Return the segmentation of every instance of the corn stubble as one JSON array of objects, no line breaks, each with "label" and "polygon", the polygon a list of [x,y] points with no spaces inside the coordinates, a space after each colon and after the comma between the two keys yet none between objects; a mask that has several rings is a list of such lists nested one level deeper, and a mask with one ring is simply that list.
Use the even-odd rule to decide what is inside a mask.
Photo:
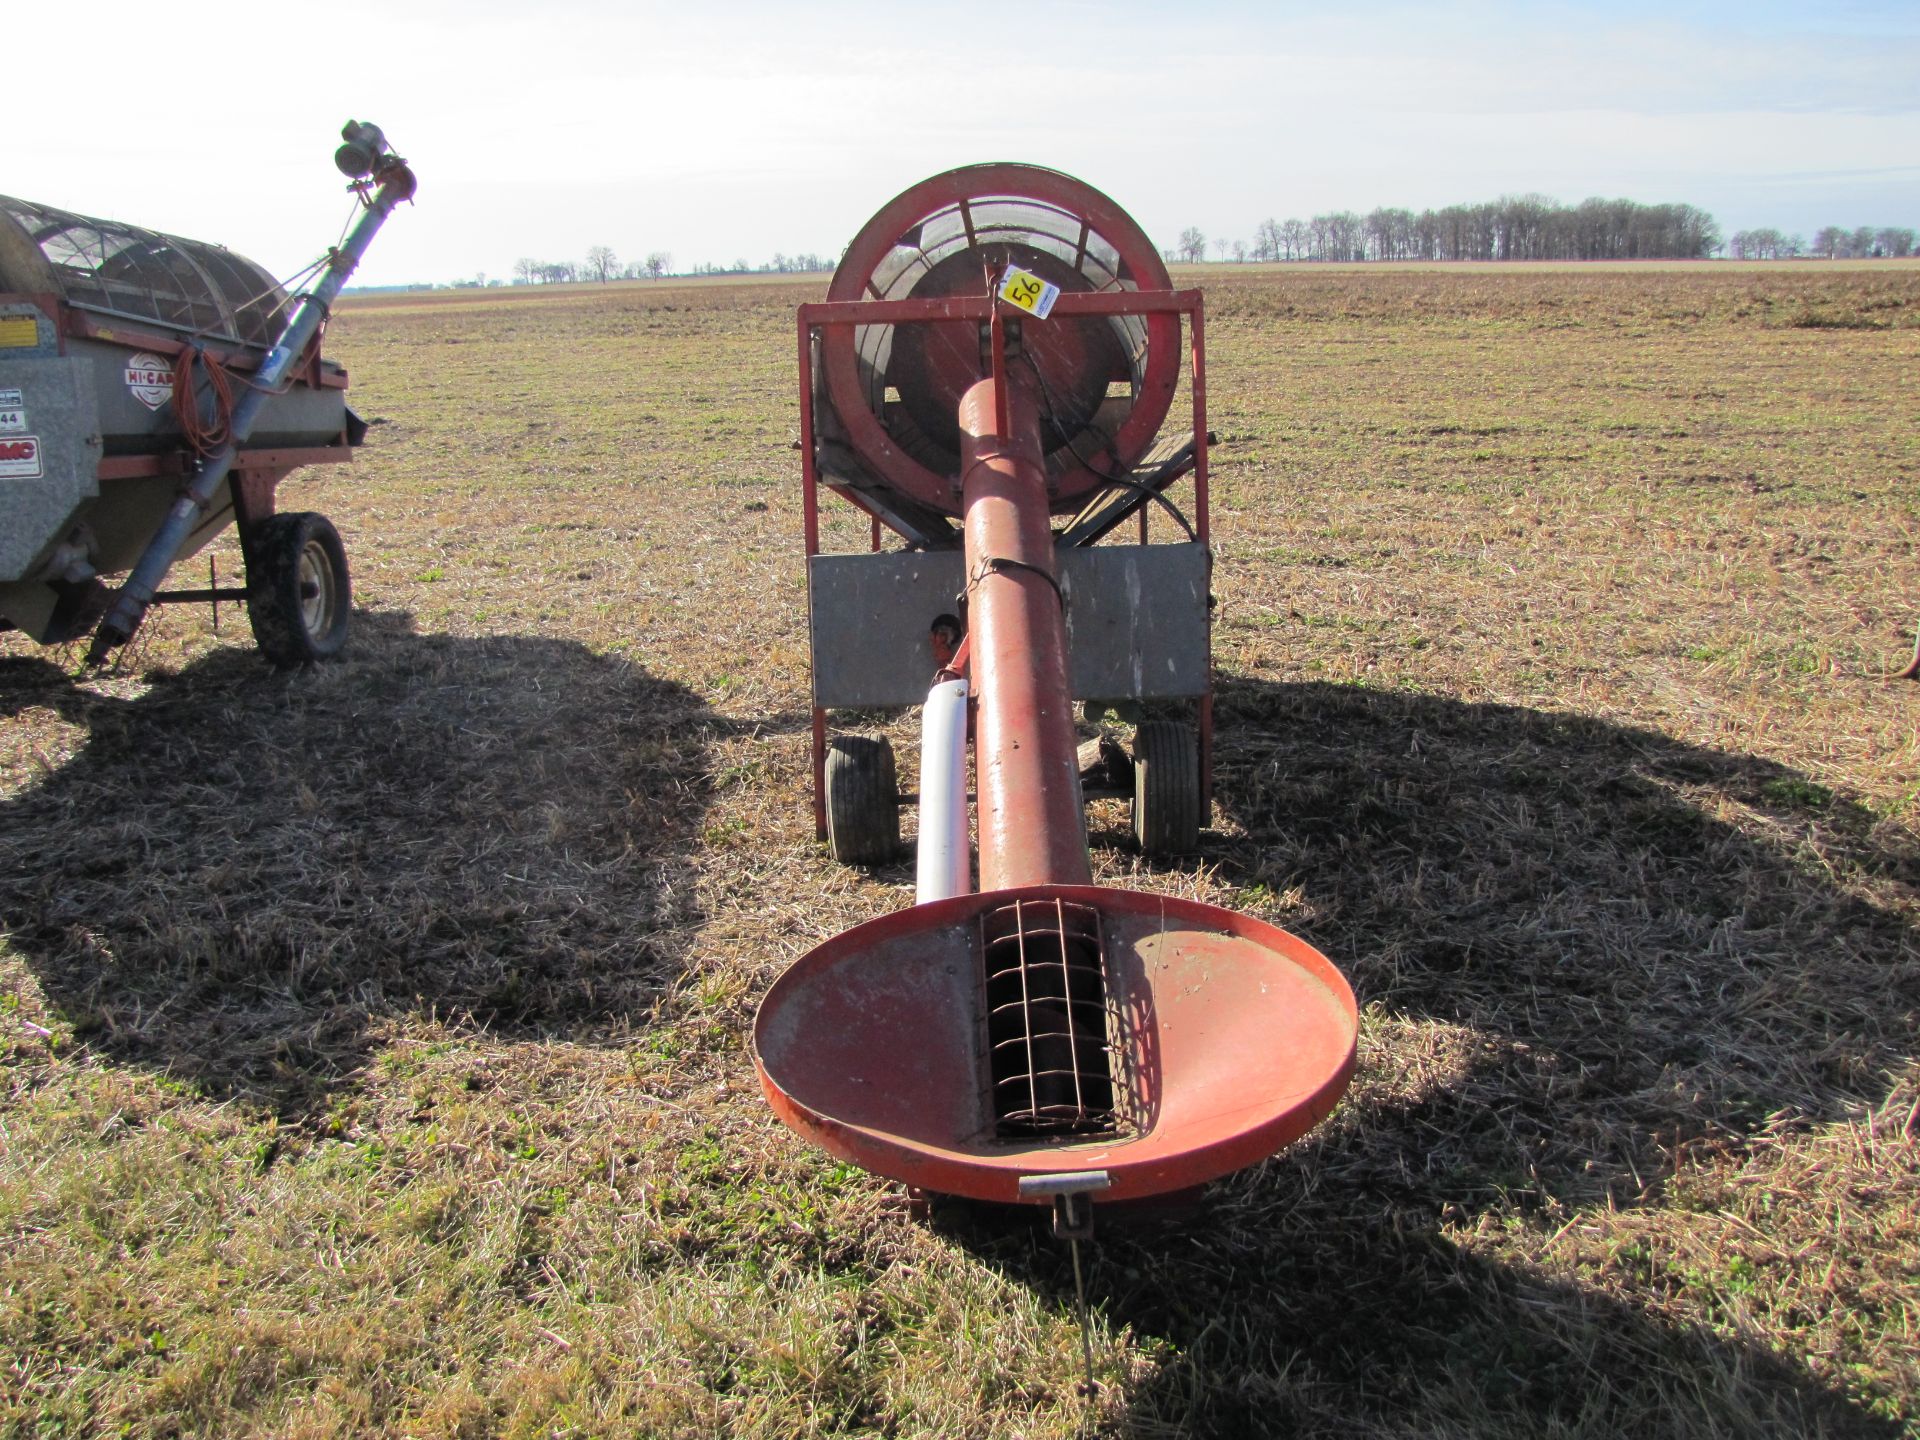
[{"label": "corn stubble", "polygon": [[[1300,932],[1343,965],[1367,1008],[1359,1079],[1328,1126],[1158,1227],[1107,1227],[1091,1255],[1098,1396],[1081,1398],[1067,1256],[1042,1234],[986,1216],[915,1220],[887,1185],[800,1145],[761,1105],[744,1042],[756,998],[787,962],[844,926],[911,901],[909,869],[838,869],[813,842],[806,796],[806,654],[791,356],[796,285],[608,285],[349,303],[330,336],[377,428],[351,472],[296,477],[283,503],[330,512],[347,538],[361,610],[346,659],[307,674],[274,674],[249,650],[241,616],[165,611],[111,674],[0,636],[0,1434],[881,1435],[1900,1436],[1920,1425],[1917,688],[1891,679],[1913,645],[1920,267],[1867,265],[1206,269],[1215,454],[1219,808],[1197,864],[1150,866],[1129,851],[1119,804],[1093,809],[1096,878],[1241,907]],[[862,546],[865,527],[836,516],[833,543]]]}]

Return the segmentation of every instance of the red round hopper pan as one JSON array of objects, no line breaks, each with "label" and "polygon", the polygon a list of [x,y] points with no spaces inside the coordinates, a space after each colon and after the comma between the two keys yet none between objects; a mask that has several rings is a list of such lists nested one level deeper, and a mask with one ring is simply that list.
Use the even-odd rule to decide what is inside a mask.
[{"label": "red round hopper pan", "polygon": [[1324,1120],[1347,1085],[1354,1062],[1358,1018],[1351,990],[1329,960],[1298,938],[1265,922],[1189,900],[1091,886],[1043,885],[940,900],[884,916],[842,933],[803,956],[772,986],[755,1019],[754,1050],[763,1089],[785,1123],[836,1156],[917,1188],[990,1202],[1019,1203],[1021,1179],[1076,1172],[1106,1172],[1105,1200],[1127,1200],[1181,1190],[1258,1162]]}]

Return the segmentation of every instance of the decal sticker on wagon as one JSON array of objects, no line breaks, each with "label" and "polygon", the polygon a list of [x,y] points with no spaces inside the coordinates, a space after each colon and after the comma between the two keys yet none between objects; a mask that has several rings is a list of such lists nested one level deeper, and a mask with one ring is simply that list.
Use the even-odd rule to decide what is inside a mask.
[{"label": "decal sticker on wagon", "polygon": [[27,427],[26,412],[22,409],[7,406],[4,402],[0,402],[0,433],[13,433],[24,432]]},{"label": "decal sticker on wagon", "polygon": [[125,381],[133,397],[149,408],[156,411],[171,398],[174,381],[173,361],[148,352],[139,352],[130,357],[125,368]]},{"label": "decal sticker on wagon", "polygon": [[39,478],[43,473],[40,440],[34,436],[0,437],[0,478]]}]

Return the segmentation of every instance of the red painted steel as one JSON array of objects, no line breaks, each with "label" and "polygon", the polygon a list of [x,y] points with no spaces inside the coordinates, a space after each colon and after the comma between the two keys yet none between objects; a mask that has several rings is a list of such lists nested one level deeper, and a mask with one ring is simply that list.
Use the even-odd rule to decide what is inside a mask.
[{"label": "red painted steel", "polygon": [[[1191,388],[1193,413],[1195,536],[1201,545],[1210,547],[1207,552],[1211,563],[1210,534],[1210,439],[1206,425],[1206,377],[1204,361],[1205,326],[1203,306],[1196,304],[1189,316],[1189,340],[1191,351]],[[1214,792],[1214,697],[1211,679],[1199,701],[1197,719],[1202,815],[1211,815]],[[1212,608],[1206,614],[1209,656],[1211,652]]]},{"label": "red painted steel", "polygon": [[[798,358],[800,378],[800,444],[803,474],[803,525],[809,604],[811,608],[811,560],[819,551],[818,478],[815,457],[813,405],[812,329],[803,304],[798,321]],[[810,759],[813,815],[817,841],[829,838],[824,786],[826,739],[826,714],[818,705],[812,705],[810,719]]]},{"label": "red painted steel", "polygon": [[[959,415],[963,447],[964,538],[972,669],[977,701],[977,766],[980,884],[985,891],[1042,883],[1088,883],[1090,876],[1067,674],[1064,611],[1055,573],[1036,400],[1023,384],[982,380],[965,393]],[[1008,413],[1009,433],[997,434],[999,407]]]},{"label": "red painted steel", "polygon": [[[1170,290],[1157,255],[1113,202],[1064,176],[1023,166],[980,166],[940,176],[901,195],[862,230],[823,302],[799,307],[799,345],[806,552],[818,553],[820,484],[881,520],[859,491],[819,474],[817,400],[877,479],[962,524],[969,630],[942,674],[966,668],[974,690],[981,893],[925,904],[858,926],[808,953],[774,984],[755,1019],[754,1052],[764,1091],[782,1120],[835,1155],[928,1191],[1017,1204],[1021,1178],[1105,1170],[1105,1201],[1178,1193],[1267,1157],[1326,1117],[1351,1077],[1358,1026],[1353,997],[1337,970],[1310,945],[1266,923],[1195,902],[1091,886],[1052,519],[1146,451],[1170,405],[1179,376],[1181,316],[1188,318],[1196,538],[1211,535],[1201,293]],[[986,235],[991,206],[1040,198],[1083,217],[1078,239],[1130,237],[1113,287],[1062,291],[1047,322],[1021,315],[993,298],[994,281],[1015,250]],[[1049,454],[1062,422],[1118,378],[1103,317],[1142,316],[1149,349],[1128,361],[1131,409],[1106,448]],[[922,226],[955,203],[966,231],[968,264],[926,258]],[[941,442],[910,459],[881,424],[875,388],[883,378],[916,446],[942,428]],[[861,376],[857,332],[894,326],[884,369]],[[916,250],[927,265],[907,299],[882,297],[882,263],[911,268]],[[1213,720],[1211,688],[1197,707],[1204,795],[1212,796]],[[812,713],[816,824],[822,834],[824,712]],[[1069,1132],[1034,1133],[1058,1123],[1062,1105],[1073,1111]],[[951,455],[946,475],[921,461]]]},{"label": "red painted steel", "polygon": [[[1101,1203],[1179,1191],[1263,1160],[1328,1116],[1351,1076],[1358,1026],[1353,994],[1331,961],[1297,937],[1257,919],[1185,899],[1087,886],[1046,886],[932,902],[878,918],[838,935],[801,958],[771,988],[756,1019],[752,1044],[763,1090],[782,1120],[832,1154],[909,1185],[985,1201],[1017,1203],[1020,1176],[1104,1169],[1113,1180]],[[1021,899],[1061,900],[1098,909],[1105,939],[1121,1111],[1119,1134],[1082,1140],[998,1139],[994,1134],[980,1033],[977,932],[985,912]]]},{"label": "red painted steel", "polygon": [[[1097,454],[1067,455],[1048,498],[1051,507],[1065,514],[1077,508],[1076,499],[1104,486],[1100,471],[1131,466],[1152,442],[1171,405],[1179,375],[1179,326],[1172,313],[1119,303],[1111,311],[1075,310],[1069,299],[1132,300],[1135,291],[1171,289],[1160,253],[1128,214],[1100,191],[1060,172],[1022,164],[983,164],[955,169],[911,187],[881,209],[856,236],[830,282],[828,302],[862,302],[860,324],[890,323],[886,301],[873,281],[884,265],[899,252],[917,249],[923,226],[934,216],[973,204],[1031,203],[1081,219],[1083,237],[1090,231],[1111,246],[1126,285],[1097,295],[1065,288],[1052,312],[1057,321],[1098,313],[1147,315],[1147,360],[1129,413],[1107,447]],[[958,510],[951,482],[899,448],[888,434],[863,383],[853,330],[829,327],[822,336],[822,365],[828,394],[853,448],[874,471],[907,495],[950,515]],[[976,299],[988,302],[987,277],[982,273]],[[934,303],[947,303],[964,297],[941,295]],[[1093,351],[1098,342],[1076,349]],[[949,314],[968,313],[957,306]]]},{"label": "red painted steel", "polygon": [[[984,294],[912,299],[805,302],[797,308],[802,328],[925,322],[964,319],[977,321],[990,319],[996,303],[990,295]],[[1197,289],[1153,291],[1065,292],[1058,297],[1051,312],[1053,316],[1148,316],[1190,314],[1204,293]]]},{"label": "red painted steel", "polygon": [[[250,470],[276,472],[278,478],[283,478],[295,469],[314,464],[348,463],[353,457],[343,435],[340,446],[250,450],[239,451],[241,459]],[[163,476],[179,476],[189,474],[193,465],[179,450],[154,455],[106,456],[97,463],[96,477],[107,481]]]}]

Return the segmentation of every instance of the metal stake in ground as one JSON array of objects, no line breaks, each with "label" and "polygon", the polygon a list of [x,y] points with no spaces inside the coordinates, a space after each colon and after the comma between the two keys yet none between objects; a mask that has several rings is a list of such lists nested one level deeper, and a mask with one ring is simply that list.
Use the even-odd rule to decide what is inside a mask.
[{"label": "metal stake in ground", "polygon": [[1111,1177],[1104,1171],[1081,1171],[1022,1177],[1018,1188],[1022,1200],[1051,1198],[1053,1206],[1053,1229],[1056,1237],[1068,1240],[1076,1288],[1076,1305],[1081,1334],[1084,1376],[1083,1393],[1090,1398],[1098,1391],[1093,1372],[1091,1324],[1080,1251],[1080,1240],[1093,1238],[1092,1196],[1110,1189]]}]

